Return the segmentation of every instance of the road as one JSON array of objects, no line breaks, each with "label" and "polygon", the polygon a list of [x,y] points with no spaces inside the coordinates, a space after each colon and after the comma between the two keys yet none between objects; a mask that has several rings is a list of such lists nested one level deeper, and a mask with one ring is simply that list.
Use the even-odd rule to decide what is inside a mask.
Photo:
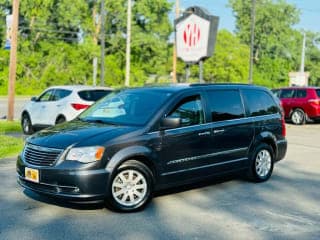
[{"label": "road", "polygon": [[286,158],[275,166],[274,173],[271,179],[267,182],[259,184],[254,184],[237,178],[221,180],[215,180],[197,187],[180,189],[155,197],[149,206],[142,212],[127,214],[122,214],[111,212],[102,205],[77,205],[57,202],[49,198],[43,197],[29,191],[25,191],[17,185],[14,159],[0,160],[0,239],[71,239],[115,239],[120,240],[137,239],[141,240],[148,239],[251,239],[320,239],[320,157],[320,125],[310,124],[305,126],[298,126],[288,125],[287,131],[288,135],[289,147]]},{"label": "road", "polygon": [[[15,103],[14,108],[15,106],[14,113],[14,119],[18,120],[20,117],[22,110],[24,106],[30,99],[30,97],[16,97],[15,99]],[[8,98],[6,97],[1,96],[0,99],[0,119],[7,115],[8,107]]]}]

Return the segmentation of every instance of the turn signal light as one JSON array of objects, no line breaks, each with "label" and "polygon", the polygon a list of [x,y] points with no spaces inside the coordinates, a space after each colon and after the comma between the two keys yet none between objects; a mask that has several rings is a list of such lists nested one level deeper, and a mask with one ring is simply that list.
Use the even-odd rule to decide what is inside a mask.
[{"label": "turn signal light", "polygon": [[74,109],[76,110],[80,110],[88,108],[90,105],[84,104],[73,103],[71,104]]}]

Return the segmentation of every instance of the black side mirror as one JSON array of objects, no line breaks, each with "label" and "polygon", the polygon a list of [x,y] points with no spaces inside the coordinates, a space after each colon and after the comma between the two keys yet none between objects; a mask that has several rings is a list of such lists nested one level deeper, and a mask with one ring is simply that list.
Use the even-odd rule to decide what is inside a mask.
[{"label": "black side mirror", "polygon": [[31,101],[35,102],[39,100],[38,99],[37,97],[33,97],[32,96]]},{"label": "black side mirror", "polygon": [[175,128],[177,128],[181,126],[181,118],[178,118],[169,117],[161,119],[160,125],[160,129],[163,130]]}]

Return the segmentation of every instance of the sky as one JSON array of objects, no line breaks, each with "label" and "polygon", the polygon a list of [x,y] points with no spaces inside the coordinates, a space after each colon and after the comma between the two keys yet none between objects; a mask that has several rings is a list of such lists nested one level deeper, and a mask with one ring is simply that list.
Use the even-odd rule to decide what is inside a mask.
[{"label": "sky", "polygon": [[[228,0],[180,0],[180,8],[185,9],[189,7],[194,5],[204,7],[208,9],[212,14],[220,17],[219,29],[227,29],[230,31],[235,31],[235,19],[233,16],[231,8],[227,8]],[[287,2],[295,5],[301,11],[300,22],[296,27],[298,29],[309,30],[315,32],[320,32],[320,0],[287,0]],[[170,0],[171,2],[175,2],[175,0]],[[251,1],[247,0],[245,1]]]}]

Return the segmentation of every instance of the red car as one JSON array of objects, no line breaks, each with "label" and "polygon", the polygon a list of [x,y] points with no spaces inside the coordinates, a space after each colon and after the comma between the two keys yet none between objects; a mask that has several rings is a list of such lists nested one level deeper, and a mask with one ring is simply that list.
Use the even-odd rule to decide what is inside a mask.
[{"label": "red car", "polygon": [[299,125],[303,124],[308,120],[320,120],[320,87],[290,87],[286,88],[274,89],[272,91],[276,96],[280,98],[285,114],[285,118],[291,120],[295,124]]}]

